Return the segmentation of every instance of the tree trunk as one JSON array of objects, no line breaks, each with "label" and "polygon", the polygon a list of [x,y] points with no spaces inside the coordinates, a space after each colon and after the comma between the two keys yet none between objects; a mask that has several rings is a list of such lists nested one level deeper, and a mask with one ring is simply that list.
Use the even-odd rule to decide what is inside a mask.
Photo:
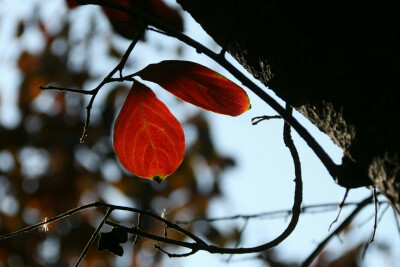
[{"label": "tree trunk", "polygon": [[226,48],[252,75],[274,91],[280,97],[298,110],[331,138],[344,152],[342,170],[346,177],[337,183],[348,188],[371,185],[377,186],[400,213],[400,110],[397,106],[400,77],[400,14],[398,5],[394,1],[383,4],[375,2],[358,4],[347,1],[328,2],[324,1],[242,0],[178,0],[182,7],[192,15],[215,41]]}]

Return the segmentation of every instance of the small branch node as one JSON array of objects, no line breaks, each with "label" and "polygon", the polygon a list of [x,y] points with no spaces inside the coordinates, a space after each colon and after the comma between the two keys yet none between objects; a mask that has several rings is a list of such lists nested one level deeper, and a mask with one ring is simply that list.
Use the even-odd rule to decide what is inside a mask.
[{"label": "small branch node", "polygon": [[158,245],[155,244],[154,246],[156,250],[158,250],[163,253],[167,255],[168,257],[172,258],[183,257],[187,257],[196,253],[199,250],[193,250],[187,253],[181,254],[173,254],[168,252],[163,249]]},{"label": "small branch node", "polygon": [[[141,226],[141,215],[139,212],[138,215],[137,226],[136,226],[139,230]],[[137,235],[135,235],[134,239],[132,244],[134,245],[138,242],[139,236]],[[132,228],[135,227],[133,224]]]},{"label": "small branch node", "polygon": [[84,91],[86,90],[74,89],[61,87],[51,86],[39,86],[39,90],[40,89],[44,91],[45,90],[54,90],[62,92],[69,92],[81,94],[88,95],[93,95],[95,94],[94,90]]},{"label": "small branch node", "polygon": [[335,224],[338,220],[340,216],[342,210],[345,204],[345,202],[347,198],[348,194],[350,190],[350,189],[347,188],[344,196],[340,204],[339,205],[339,210],[337,215],[333,222],[331,223],[328,229],[329,232],[333,224]]},{"label": "small branch node", "polygon": [[374,239],[376,233],[378,218],[377,220],[378,212],[378,202],[376,189],[375,185],[372,190],[372,194],[374,203],[374,225],[372,235],[370,240],[369,243],[371,243],[375,240]]},{"label": "small branch node", "polygon": [[164,231],[164,237],[168,238],[166,237],[168,237],[168,233],[167,232],[169,227],[167,226],[165,226]]},{"label": "small branch node", "polygon": [[268,116],[269,115],[265,115],[263,116],[259,116],[252,118],[252,125],[256,125],[262,121],[266,120],[275,119],[282,119],[282,117],[278,115]]}]

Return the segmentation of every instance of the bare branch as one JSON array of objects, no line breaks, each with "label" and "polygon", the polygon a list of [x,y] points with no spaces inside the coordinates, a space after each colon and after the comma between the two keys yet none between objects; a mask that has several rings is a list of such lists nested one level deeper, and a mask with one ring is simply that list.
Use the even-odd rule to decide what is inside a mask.
[{"label": "bare branch", "polygon": [[322,241],[321,241],[317,247],[304,262],[303,262],[301,266],[304,267],[309,266],[320,253],[324,248],[329,241],[336,235],[345,229],[351,222],[356,215],[366,206],[371,203],[372,197],[368,197],[358,204],[357,206],[349,216],[329,235]]},{"label": "bare branch", "polygon": [[373,187],[372,190],[373,199],[374,203],[374,222],[373,231],[370,239],[369,242],[367,242],[364,248],[362,255],[362,259],[364,259],[369,246],[374,240],[376,232],[377,226],[377,225],[383,217],[383,216],[388,209],[390,205],[387,205],[380,215],[379,219],[379,221],[377,217],[378,211],[378,202],[377,198],[376,187]]},{"label": "bare branch", "polygon": [[136,235],[156,241],[162,242],[164,243],[188,248],[193,250],[200,249],[208,251],[207,248],[212,246],[206,245],[208,244],[192,243],[186,242],[168,238],[163,237],[149,233],[146,232],[139,229],[134,226],[130,228],[121,225],[108,220],[107,219],[104,223],[113,227],[117,227],[121,228],[125,230],[129,233]]},{"label": "bare branch", "polygon": [[75,265],[75,267],[78,267],[80,263],[86,255],[89,249],[93,243],[96,237],[100,231],[102,227],[107,219],[111,214],[113,210],[114,209],[109,208],[106,213],[102,220],[98,226],[95,231],[92,235],[90,239],[86,245],[80,256]]},{"label": "bare branch", "polygon": [[[176,224],[180,224],[187,225],[199,221],[211,222],[227,220],[244,219],[244,220],[257,218],[258,219],[272,219],[285,217],[288,215],[292,214],[292,210],[288,209],[281,210],[271,211],[253,214],[240,214],[231,216],[217,217],[213,218],[201,217],[186,221],[175,221]],[[334,203],[325,203],[310,205],[306,205],[301,208],[301,213],[306,213],[313,214],[317,213],[328,212],[336,209],[341,204],[336,202]],[[343,208],[353,206],[359,205],[359,202],[349,202],[343,204]],[[380,201],[379,204],[387,203],[387,201]]]},{"label": "bare branch", "polygon": [[276,115],[271,116],[265,115],[263,116],[258,116],[251,119],[252,123],[252,125],[256,125],[262,121],[266,120],[275,119],[282,119],[282,116]]},{"label": "bare branch", "polygon": [[[246,219],[239,233],[239,235],[235,245],[236,249],[238,247],[241,241],[241,240],[243,233],[245,230],[248,224],[249,220],[250,219]],[[227,265],[230,262],[233,256],[233,254],[231,254],[226,261]]]},{"label": "bare branch", "polygon": [[346,189],[345,195],[344,195],[343,199],[339,205],[339,210],[336,218],[335,219],[330,225],[328,229],[329,232],[333,224],[337,222],[339,218],[347,197],[350,190],[351,189]]},{"label": "bare branch", "polygon": [[48,224],[70,216],[74,214],[83,210],[95,207],[101,206],[101,203],[95,202],[90,204],[81,206],[82,207],[75,208],[59,215],[50,219],[48,219],[44,221],[28,227],[22,229],[11,233],[0,236],[0,240],[10,238],[20,234],[29,232],[35,229],[37,229],[43,226],[44,225]]},{"label": "bare branch", "polygon": [[374,216],[375,214],[374,221],[374,225],[372,235],[370,240],[369,243],[372,243],[374,240],[375,235],[377,227],[377,223],[378,207],[378,203],[377,196],[376,187],[373,187],[372,192],[374,204]]},{"label": "bare branch", "polygon": [[182,257],[187,257],[196,253],[197,251],[198,250],[193,250],[187,253],[181,254],[173,254],[168,252],[163,249],[158,245],[154,245],[155,249],[160,251],[165,254],[169,257],[171,258],[175,257],[173,258]]},{"label": "bare branch", "polygon": [[52,86],[39,86],[39,90],[40,89],[44,91],[45,90],[55,90],[63,92],[71,92],[81,94],[89,95],[93,95],[95,91],[94,90],[84,91],[86,90],[74,89],[67,88]]},{"label": "bare branch", "polygon": [[117,65],[103,80],[96,88],[92,90],[93,92],[92,96],[86,108],[86,119],[84,127],[83,133],[80,139],[80,142],[83,143],[87,135],[88,128],[90,123],[90,118],[92,106],[95,98],[100,89],[107,83],[109,82],[117,71],[121,72],[120,73],[120,77],[122,77],[122,71],[125,66],[127,60],[133,49],[137,43],[140,39],[144,31],[145,27],[141,27],[141,29],[137,34],[135,38],[130,44],[123,56],[121,60]]},{"label": "bare branch", "polygon": [[399,236],[400,236],[400,224],[397,211],[396,210],[393,205],[392,207],[391,205],[393,212],[395,221]]},{"label": "bare branch", "polygon": [[[138,214],[138,219],[136,228],[137,227],[139,230],[141,227],[141,214]],[[136,235],[133,242],[131,243],[134,245],[136,244],[138,240],[138,236]]]}]

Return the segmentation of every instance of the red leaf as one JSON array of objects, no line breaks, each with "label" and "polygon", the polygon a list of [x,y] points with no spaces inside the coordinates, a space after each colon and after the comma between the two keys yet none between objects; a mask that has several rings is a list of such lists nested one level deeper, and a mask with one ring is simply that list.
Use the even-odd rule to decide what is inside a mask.
[{"label": "red leaf", "polygon": [[165,105],[165,104],[158,99],[152,90],[143,84],[135,81],[118,116],[114,126],[113,143],[114,150],[122,165],[129,171],[137,176],[152,179],[159,183],[178,168],[183,159],[185,151],[185,146],[184,133],[181,125]]},{"label": "red leaf", "polygon": [[227,115],[237,116],[248,110],[251,106],[249,102],[249,98],[244,90],[228,79],[220,74],[206,67],[199,64],[187,61],[168,60],[155,64],[151,64],[136,74],[141,78],[158,84],[162,87],[182,100],[207,110]]}]

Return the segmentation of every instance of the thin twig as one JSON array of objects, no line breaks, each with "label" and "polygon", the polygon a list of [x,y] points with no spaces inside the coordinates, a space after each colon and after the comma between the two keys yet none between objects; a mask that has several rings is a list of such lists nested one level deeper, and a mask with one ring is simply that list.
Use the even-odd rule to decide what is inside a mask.
[{"label": "thin twig", "polygon": [[387,203],[387,204],[383,210],[382,211],[378,219],[377,224],[378,226],[379,224],[383,218],[384,215],[387,211],[391,205]]},{"label": "thin twig", "polygon": [[52,86],[39,86],[39,90],[40,89],[44,91],[45,90],[55,90],[63,92],[70,92],[82,94],[88,95],[92,95],[94,94],[94,90],[84,91],[86,90],[74,89],[67,88]]},{"label": "thin twig", "polygon": [[[362,255],[362,259],[364,259],[369,246],[374,240],[376,232],[378,220],[377,218],[378,216],[378,202],[377,198],[376,187],[373,187],[372,189],[372,193],[374,204],[374,222],[373,231],[370,239],[369,242],[367,242],[364,248]],[[385,212],[381,213],[384,214],[384,213]]]},{"label": "thin twig", "polygon": [[[239,235],[235,245],[236,249],[238,247],[241,241],[242,236],[244,232],[248,225],[249,219],[246,219],[239,233]],[[226,264],[228,264],[231,260],[233,256],[233,254],[231,254],[226,261]]]},{"label": "thin twig", "polygon": [[80,142],[83,143],[87,135],[88,129],[90,122],[91,111],[93,104],[95,98],[100,89],[107,83],[108,83],[108,80],[112,78],[117,71],[121,72],[120,73],[120,76],[122,76],[122,71],[130,54],[137,43],[140,39],[144,31],[145,27],[141,27],[141,30],[139,30],[135,38],[130,44],[120,61],[117,65],[103,80],[96,88],[92,90],[93,94],[86,108],[86,119],[84,127],[83,133],[80,139]]},{"label": "thin twig", "polygon": [[76,213],[86,209],[101,206],[101,203],[95,202],[90,204],[81,206],[68,211],[57,216],[49,219],[47,220],[33,225],[14,232],[10,233],[0,236],[0,240],[10,238],[23,233],[26,233],[39,228],[46,224],[50,224],[51,223],[70,216]]},{"label": "thin twig", "polygon": [[164,237],[168,237],[168,232],[167,232],[169,227],[167,226],[165,226],[164,229]]},{"label": "thin twig", "polygon": [[106,224],[113,227],[118,227],[123,229],[127,232],[131,234],[138,235],[145,238],[164,243],[188,248],[193,250],[200,249],[207,250],[207,248],[212,246],[210,246],[206,244],[201,244],[197,242],[186,242],[173,239],[167,238],[149,233],[141,230],[134,226],[130,228],[116,223],[108,220],[106,220],[105,223]]},{"label": "thin twig", "polygon": [[266,120],[275,119],[282,119],[282,116],[278,115],[268,116],[269,115],[266,115],[262,116],[258,116],[251,119],[252,123],[252,125],[256,125],[262,121]]},{"label": "thin twig", "polygon": [[[217,217],[213,218],[201,217],[197,218],[187,221],[175,221],[176,224],[180,224],[185,225],[191,224],[197,221],[213,222],[226,220],[245,219],[245,220],[254,218],[261,219],[268,219],[281,218],[291,214],[293,210],[286,209],[281,210],[271,211],[266,212],[251,214],[240,214],[231,216]],[[301,213],[307,213],[312,214],[317,213],[328,212],[336,209],[341,204],[336,202],[334,203],[324,203],[320,204],[308,205],[301,207]],[[359,205],[359,202],[348,202],[343,205],[343,208],[353,206]],[[381,201],[378,203],[382,204],[387,203],[387,201]]]},{"label": "thin twig", "polygon": [[[137,226],[136,226],[139,230],[141,227],[141,215],[139,212],[138,217]],[[136,235],[132,244],[135,245],[137,242],[139,237]]]},{"label": "thin twig", "polygon": [[342,210],[345,203],[345,201],[347,198],[348,194],[350,190],[350,189],[347,188],[344,196],[340,204],[339,205],[339,210],[337,215],[335,219],[330,225],[328,229],[329,232],[333,224],[337,222],[340,216]]},{"label": "thin twig", "polygon": [[180,254],[176,254],[170,253],[161,248],[159,245],[154,245],[155,249],[160,251],[161,252],[165,254],[169,257],[172,258],[183,257],[187,257],[196,253],[197,251],[198,250],[193,250],[187,253]]},{"label": "thin twig", "polygon": [[369,243],[371,243],[375,240],[374,239],[376,233],[377,225],[378,207],[378,203],[377,196],[376,187],[374,186],[372,190],[373,199],[374,203],[374,214],[375,216],[374,221],[374,225],[372,235]]},{"label": "thin twig", "polygon": [[92,235],[90,239],[86,245],[80,256],[75,265],[75,267],[78,267],[80,263],[86,255],[94,241],[101,229],[107,219],[110,215],[112,213],[113,209],[109,208],[106,213],[102,220]]},{"label": "thin twig", "polygon": [[394,206],[391,205],[393,212],[396,225],[399,235],[400,238],[400,224],[397,211],[396,210],[394,207]]},{"label": "thin twig", "polygon": [[[145,29],[145,26],[142,26],[138,32],[134,40],[132,41],[122,57],[120,61],[114,68],[103,80],[96,88],[88,91],[73,89],[59,87],[53,86],[39,86],[40,89],[45,90],[56,90],[60,91],[78,93],[80,94],[91,95],[88,105],[86,107],[86,118],[84,126],[82,135],[79,142],[83,143],[85,141],[90,123],[91,114],[91,110],[95,99],[99,91],[104,85],[108,83],[117,81],[121,82],[126,80],[130,80],[129,78],[124,80],[122,75],[122,71],[124,68],[128,58],[132,51],[135,46],[140,39]],[[118,70],[120,74],[120,78],[112,78]]]},{"label": "thin twig", "polygon": [[371,203],[372,197],[368,197],[358,204],[356,208],[353,211],[336,229],[322,241],[319,244],[316,248],[302,264],[301,266],[304,267],[309,266],[320,253],[324,248],[329,241],[336,235],[345,229],[351,222],[356,215],[366,206]]}]

